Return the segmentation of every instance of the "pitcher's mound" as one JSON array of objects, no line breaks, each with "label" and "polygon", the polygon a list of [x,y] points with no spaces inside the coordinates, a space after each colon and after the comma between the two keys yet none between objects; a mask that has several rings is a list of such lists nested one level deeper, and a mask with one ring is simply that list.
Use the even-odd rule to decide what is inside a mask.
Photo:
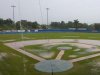
[{"label": "pitcher's mound", "polygon": [[42,61],[36,64],[35,65],[36,70],[44,72],[59,72],[66,71],[72,68],[73,66],[73,64],[71,62],[63,60],[44,60],[46,61]]}]

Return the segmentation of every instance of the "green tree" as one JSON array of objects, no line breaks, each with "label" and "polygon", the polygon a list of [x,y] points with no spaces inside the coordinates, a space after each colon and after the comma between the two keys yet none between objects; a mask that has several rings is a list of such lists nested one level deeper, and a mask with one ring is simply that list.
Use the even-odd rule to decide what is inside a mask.
[{"label": "green tree", "polygon": [[40,27],[38,28],[43,29],[47,29],[47,26],[45,25],[40,25]]},{"label": "green tree", "polygon": [[74,23],[72,21],[68,21],[67,26],[67,28],[74,28]]},{"label": "green tree", "polygon": [[79,22],[77,18],[75,21],[74,19],[74,24],[77,31],[78,28],[78,24]]},{"label": "green tree", "polygon": [[37,22],[33,22],[32,25],[33,30],[34,29],[38,29],[39,28],[39,24]]},{"label": "green tree", "polygon": [[95,30],[99,30],[100,32],[100,23],[95,23],[94,26]]},{"label": "green tree", "polygon": [[19,30],[20,30],[20,21],[17,21],[16,24],[16,29]]},{"label": "green tree", "polygon": [[1,17],[0,20],[0,26],[4,24],[4,21]]}]

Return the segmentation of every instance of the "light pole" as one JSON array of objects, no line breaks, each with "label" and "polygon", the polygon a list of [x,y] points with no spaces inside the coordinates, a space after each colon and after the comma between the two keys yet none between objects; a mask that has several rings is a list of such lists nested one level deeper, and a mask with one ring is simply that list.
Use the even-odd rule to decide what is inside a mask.
[{"label": "light pole", "polygon": [[17,7],[13,5],[11,6],[13,9],[13,20],[15,23],[15,17],[14,8]]},{"label": "light pole", "polygon": [[49,8],[46,8],[47,12],[47,28],[48,26],[48,12]]},{"label": "light pole", "polygon": [[22,41],[24,36],[23,33],[23,28],[21,18],[21,2],[20,1],[22,0],[18,0],[18,4],[19,14],[19,23],[21,35],[21,39]]},{"label": "light pole", "polygon": [[[47,12],[47,22],[46,29],[49,29],[49,27],[48,20],[49,22],[48,18],[48,14],[49,8],[46,8]],[[49,42],[49,38],[47,42],[48,44]],[[48,37],[47,36],[47,38],[48,38]]]}]

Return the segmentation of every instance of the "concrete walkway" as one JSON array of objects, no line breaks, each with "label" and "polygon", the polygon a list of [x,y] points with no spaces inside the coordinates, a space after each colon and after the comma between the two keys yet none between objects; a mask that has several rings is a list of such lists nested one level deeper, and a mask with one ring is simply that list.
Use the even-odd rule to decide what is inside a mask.
[{"label": "concrete walkway", "polygon": [[57,56],[56,59],[59,60],[61,59],[64,54],[65,51],[63,50],[61,50]]},{"label": "concrete walkway", "polygon": [[68,61],[72,62],[76,62],[88,59],[93,58],[99,56],[100,56],[100,53],[95,54],[91,55],[78,58],[70,60]]}]

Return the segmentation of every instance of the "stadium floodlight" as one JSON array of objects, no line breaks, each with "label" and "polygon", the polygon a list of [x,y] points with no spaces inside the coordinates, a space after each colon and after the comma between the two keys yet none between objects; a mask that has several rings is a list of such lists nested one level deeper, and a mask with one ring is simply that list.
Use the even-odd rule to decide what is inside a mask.
[{"label": "stadium floodlight", "polygon": [[22,37],[24,37],[23,32],[24,32],[22,24],[21,15],[21,5],[20,1],[22,0],[18,0],[18,5],[19,9],[18,7],[19,11],[19,23],[21,35],[21,40],[25,39]]},{"label": "stadium floodlight", "polygon": [[46,8],[47,12],[47,27],[48,25],[48,21],[49,23],[48,18],[48,12],[49,8]]},{"label": "stadium floodlight", "polygon": [[[46,8],[47,12],[47,23],[46,28],[49,29],[49,26],[48,21],[49,23],[48,14],[49,16],[48,12],[50,8]],[[49,40],[48,38],[48,42],[49,44]]]},{"label": "stadium floodlight", "polygon": [[14,5],[10,6],[13,8],[13,21],[15,21],[15,15],[14,11],[16,6]]}]

